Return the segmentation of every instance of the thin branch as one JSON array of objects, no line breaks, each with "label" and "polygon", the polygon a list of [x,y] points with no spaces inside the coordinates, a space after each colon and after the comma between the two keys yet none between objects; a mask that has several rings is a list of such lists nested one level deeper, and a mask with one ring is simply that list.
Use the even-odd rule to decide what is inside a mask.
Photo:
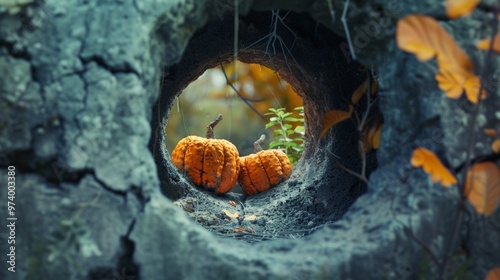
[{"label": "thin branch", "polygon": [[235,72],[235,80],[237,80],[237,71],[236,71],[238,56],[238,35],[239,27],[239,5],[238,7],[239,0],[234,0],[235,9],[234,10],[234,40],[233,47],[234,57],[233,57]]},{"label": "thin branch", "polygon": [[343,24],[346,35],[350,50],[353,60],[356,60],[356,56],[352,42],[350,34],[347,23],[346,16],[350,0],[346,0],[345,3],[342,15],[341,20]]},{"label": "thin branch", "polygon": [[476,133],[475,132],[478,115],[479,115],[482,102],[482,93],[484,89],[484,83],[481,79],[483,77],[490,71],[492,58],[494,41],[495,36],[498,32],[498,18],[496,14],[493,20],[493,27],[490,44],[485,59],[484,65],[481,71],[480,78],[481,84],[479,90],[479,96],[476,110],[473,113],[472,118],[469,119],[468,128],[469,134],[470,136],[468,140],[468,147],[465,164],[465,179],[458,189],[459,191],[459,196],[462,197],[462,203],[459,202],[457,219],[456,219],[454,232],[451,240],[447,247],[442,269],[440,271],[439,279],[443,279],[446,268],[449,255],[458,237],[461,226],[462,226],[464,215],[463,203],[466,199],[466,194],[464,193],[465,185],[467,178],[467,174],[472,162],[472,155],[474,150]]},{"label": "thin branch", "polygon": [[367,184],[368,184],[368,182],[367,178],[348,168],[343,165],[338,161],[337,160],[336,164],[345,171],[350,174],[358,178]]},{"label": "thin branch", "polygon": [[405,226],[404,225],[403,231],[408,235],[416,242],[420,245],[433,261],[440,271],[444,264],[444,262],[441,262],[428,246],[424,243],[418,238],[413,234],[412,230]]},{"label": "thin branch", "polygon": [[221,62],[220,66],[224,75],[226,82],[235,92],[248,107],[253,111],[262,119],[265,121],[267,121],[267,119],[254,108],[250,103],[251,102],[260,102],[264,100],[264,99],[255,100],[246,98],[242,96],[239,92],[229,80],[226,72],[224,67]]},{"label": "thin branch", "polygon": [[332,0],[326,0],[327,3],[329,8],[330,14],[332,21],[332,26],[335,22],[336,18],[335,10],[333,9]]}]

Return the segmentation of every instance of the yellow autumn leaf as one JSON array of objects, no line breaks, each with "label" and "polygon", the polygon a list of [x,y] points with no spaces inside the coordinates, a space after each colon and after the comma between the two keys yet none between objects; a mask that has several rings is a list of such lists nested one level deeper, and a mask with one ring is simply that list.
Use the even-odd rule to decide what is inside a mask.
[{"label": "yellow autumn leaf", "polygon": [[493,152],[496,153],[500,153],[500,139],[496,139],[496,141],[495,139],[491,146]]},{"label": "yellow autumn leaf", "polygon": [[494,162],[483,162],[475,164],[468,170],[465,185],[464,193],[466,197],[478,213],[488,216],[494,212],[500,198],[500,169]]},{"label": "yellow autumn leaf", "polygon": [[453,19],[468,15],[469,14],[474,10],[480,1],[481,0],[446,0],[446,5],[445,3],[446,11],[448,17]]},{"label": "yellow autumn leaf", "polygon": [[451,173],[442,163],[439,159],[433,152],[422,147],[419,147],[414,150],[411,160],[411,165],[414,167],[422,167],[425,172],[431,175],[431,180],[435,183],[440,182],[444,187],[448,187],[452,185],[457,183],[456,179]]},{"label": "yellow autumn leaf", "polygon": [[488,273],[486,277],[486,280],[500,280],[500,267],[494,267],[496,268],[492,268]]},{"label": "yellow autumn leaf", "polygon": [[[457,99],[461,97],[464,90],[468,100],[472,103],[477,103],[479,98],[479,92],[481,85],[479,77],[472,73],[463,71],[449,71],[446,69],[442,69],[435,77],[439,87],[443,91],[444,91],[447,97],[453,99]],[[484,99],[486,97],[486,93],[484,89],[482,91],[481,99]]]},{"label": "yellow autumn leaf", "polygon": [[439,87],[443,91],[444,91],[447,97],[452,99],[456,99],[460,98],[464,90],[463,86],[465,82],[464,77],[453,72],[447,71],[439,71],[435,77]]},{"label": "yellow autumn leaf", "polygon": [[435,46],[433,42],[435,40],[430,36],[435,36],[431,29],[427,30],[430,25],[434,26],[435,24],[426,24],[431,21],[429,17],[418,15],[410,15],[398,20],[396,34],[397,44],[400,49],[414,54],[420,61],[428,61],[437,55]]},{"label": "yellow autumn leaf", "polygon": [[381,119],[377,116],[373,122],[371,123],[367,129],[365,129],[364,128],[362,144],[363,142],[363,149],[365,153],[369,152],[372,149],[378,149],[380,145],[381,135],[383,124],[380,120]]},{"label": "yellow autumn leaf", "polygon": [[485,128],[483,131],[487,136],[492,137],[497,137],[498,134],[496,130],[491,128]]},{"label": "yellow autumn leaf", "polygon": [[380,145],[381,135],[382,130],[383,126],[384,125],[380,124],[375,131],[372,137],[371,138],[372,146],[374,149],[378,149]]},{"label": "yellow autumn leaf", "polygon": [[337,124],[349,118],[352,114],[354,109],[352,105],[349,105],[349,111],[337,110],[333,110],[326,112],[323,116],[323,124],[322,129],[319,137],[323,137],[329,130],[331,128]]},{"label": "yellow autumn leaf", "polygon": [[436,76],[440,89],[444,91],[447,97],[455,99],[460,98],[464,90],[469,101],[473,103],[477,103],[479,96],[479,91],[481,84],[479,77],[473,72],[473,64],[471,60],[457,44],[444,28],[434,19],[430,17],[421,15],[409,15],[398,21],[396,35],[398,47],[403,50],[412,53],[421,61],[426,61],[434,57],[436,57],[438,63],[439,71]]},{"label": "yellow autumn leaf", "polygon": [[366,80],[353,92],[352,97],[352,101],[351,99],[352,104],[356,105],[364,94],[366,93],[366,86],[368,82],[368,80]]},{"label": "yellow autumn leaf", "polygon": [[[478,49],[483,50],[489,50],[491,42],[491,38],[485,38],[487,39],[480,40],[476,45]],[[493,46],[492,50],[497,53],[500,53],[500,35],[498,34],[497,33],[494,37]]]}]

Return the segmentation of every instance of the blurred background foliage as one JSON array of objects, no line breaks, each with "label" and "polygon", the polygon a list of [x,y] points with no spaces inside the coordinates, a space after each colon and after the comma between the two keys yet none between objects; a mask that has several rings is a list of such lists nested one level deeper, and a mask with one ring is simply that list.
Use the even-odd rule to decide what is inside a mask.
[{"label": "blurred background foliage", "polygon": [[[167,150],[172,151],[179,140],[189,135],[205,136],[207,126],[219,113],[223,115],[224,119],[215,129],[216,138],[226,139],[232,142],[238,149],[241,155],[246,155],[253,152],[253,144],[264,132],[268,137],[262,147],[266,149],[271,141],[276,138],[271,129],[265,129],[270,117],[263,115],[271,108],[283,108],[300,119],[299,111],[293,109],[302,106],[302,99],[296,94],[288,83],[272,70],[258,64],[248,64],[237,61],[223,66],[230,83],[239,91],[240,97],[227,82],[221,67],[206,70],[201,76],[182,91],[170,112],[167,125],[165,129]],[[249,105],[243,102],[242,97],[248,100]]]}]

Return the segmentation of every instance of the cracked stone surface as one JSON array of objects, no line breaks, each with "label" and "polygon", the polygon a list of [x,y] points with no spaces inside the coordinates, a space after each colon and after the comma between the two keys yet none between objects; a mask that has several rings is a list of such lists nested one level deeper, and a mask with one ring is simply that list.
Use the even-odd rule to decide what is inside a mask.
[{"label": "cracked stone surface", "polygon": [[[431,182],[424,172],[408,164],[414,147],[423,146],[433,150],[462,180],[469,136],[468,121],[475,108],[464,99],[448,100],[435,83],[436,62],[421,63],[412,55],[398,51],[394,39],[396,20],[412,12],[435,16],[470,56],[483,79],[489,96],[478,112],[472,160],[491,159],[500,164],[499,156],[491,154],[490,141],[482,132],[485,127],[500,130],[500,103],[498,57],[494,55],[492,73],[482,73],[486,54],[475,49],[475,42],[492,34],[488,20],[493,18],[486,1],[470,17],[446,21],[442,1],[351,1],[346,17],[359,62],[375,70],[379,83],[379,107],[384,119],[381,148],[369,156],[369,183],[367,187],[335,165],[338,157],[352,170],[359,167],[354,126],[344,122],[320,139],[321,115],[329,109],[345,107],[351,93],[366,77],[350,57],[340,16],[345,1],[331,0],[336,17],[333,22],[327,1],[243,1],[240,7],[240,60],[275,67],[303,98],[307,123],[305,153],[288,181],[267,192],[247,199],[235,193],[216,196],[197,189],[173,167],[163,143],[169,108],[180,90],[207,68],[231,59],[233,39],[232,1],[156,0],[76,1],[32,0],[12,11],[0,8],[0,167],[5,171],[9,165],[16,166],[16,274],[6,270],[6,231],[1,230],[0,279],[114,279],[127,276],[143,279],[359,279],[433,279],[439,273],[434,265],[422,273],[421,264],[432,261],[426,251],[431,251],[441,260],[448,253],[453,255],[445,275],[449,276],[465,265],[472,279],[483,279],[490,268],[500,265],[500,209],[488,218],[475,214],[470,204],[464,206],[465,217],[455,245],[449,246],[457,219],[459,197],[456,188],[443,188]],[[272,60],[262,59],[266,45],[250,45],[269,33],[270,9],[293,10],[284,21],[297,37],[292,53],[298,63],[289,63],[278,53]],[[280,35],[285,44],[292,44],[296,36],[283,31]],[[7,192],[1,191],[0,208],[7,209]],[[238,226],[255,232],[232,232]],[[0,182],[7,182],[6,172],[0,172]],[[1,210],[0,218],[6,222],[6,211]],[[237,202],[236,208],[230,205],[229,199]],[[457,253],[465,249],[467,257]]]}]

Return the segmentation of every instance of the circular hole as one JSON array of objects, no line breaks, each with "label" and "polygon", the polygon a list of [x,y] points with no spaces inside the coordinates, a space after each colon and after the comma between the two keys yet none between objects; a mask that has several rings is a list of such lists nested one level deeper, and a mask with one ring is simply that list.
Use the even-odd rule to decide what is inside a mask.
[{"label": "circular hole", "polygon": [[[317,228],[338,220],[358,196],[366,192],[366,184],[346,170],[359,172],[363,164],[366,168],[366,177],[376,166],[375,151],[368,153],[364,156],[366,162],[362,163],[358,145],[360,136],[354,119],[342,122],[321,136],[324,114],[332,110],[348,110],[353,93],[371,73],[355,62],[345,57],[344,40],[302,14],[284,13],[279,24],[287,25],[279,28],[280,43],[285,44],[289,50],[269,52],[271,46],[269,29],[276,15],[268,12],[252,12],[240,19],[240,46],[237,58],[243,62],[261,64],[277,72],[283,80],[288,81],[303,101],[304,113],[307,124],[304,134],[305,143],[301,161],[295,167],[290,178],[279,186],[257,195],[246,198],[239,194],[214,195],[194,187],[173,165],[167,143],[169,136],[164,131],[177,109],[177,98],[183,98],[180,92],[205,72],[223,63],[229,63],[234,55],[232,31],[232,19],[211,22],[202,28],[192,39],[179,63],[166,68],[162,82],[162,93],[155,112],[159,120],[153,146],[163,192],[190,215],[197,223],[222,236],[229,237],[239,237],[251,241],[282,237],[299,237],[309,234]],[[210,116],[202,117],[201,126],[205,127],[219,112],[213,111]],[[356,107],[356,113],[362,114],[366,105],[363,100]],[[223,137],[227,130],[217,132]],[[251,136],[253,142],[260,135]],[[202,131],[192,134],[204,135]]]}]

